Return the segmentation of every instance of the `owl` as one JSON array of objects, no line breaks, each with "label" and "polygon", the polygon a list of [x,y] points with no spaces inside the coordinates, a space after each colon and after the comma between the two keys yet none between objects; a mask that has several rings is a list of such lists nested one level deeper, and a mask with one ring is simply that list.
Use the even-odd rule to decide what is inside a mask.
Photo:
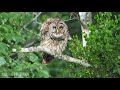
[{"label": "owl", "polygon": [[[58,55],[62,54],[62,53],[67,45],[68,40],[72,39],[71,38],[71,37],[68,31],[68,27],[66,23],[62,20],[58,18],[50,18],[46,20],[42,25],[40,32],[41,36],[41,40],[40,45],[41,46],[45,48],[47,48],[55,54],[60,54]],[[54,59],[54,57],[44,52],[43,51],[42,58],[42,64],[49,64],[47,63],[51,62],[52,59]]]}]

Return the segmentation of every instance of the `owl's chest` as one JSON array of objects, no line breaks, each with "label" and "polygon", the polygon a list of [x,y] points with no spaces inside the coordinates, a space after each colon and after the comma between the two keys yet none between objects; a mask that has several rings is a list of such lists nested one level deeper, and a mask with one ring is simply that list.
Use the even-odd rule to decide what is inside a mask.
[{"label": "owl's chest", "polygon": [[62,53],[64,50],[67,44],[67,40],[65,39],[66,40],[59,41],[48,39],[49,40],[45,40],[40,43],[40,45],[51,50],[52,51],[56,53]]}]

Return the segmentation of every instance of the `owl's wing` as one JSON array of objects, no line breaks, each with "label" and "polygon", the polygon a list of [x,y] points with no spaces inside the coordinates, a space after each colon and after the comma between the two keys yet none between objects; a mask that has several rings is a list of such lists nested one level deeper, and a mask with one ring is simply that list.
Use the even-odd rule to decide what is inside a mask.
[{"label": "owl's wing", "polygon": [[50,18],[46,20],[42,25],[40,32],[41,36],[41,40],[44,40],[47,35],[47,33],[49,30],[49,26],[53,21],[55,19],[52,18]]},{"label": "owl's wing", "polygon": [[42,26],[40,31],[41,39],[42,40],[44,40],[47,33],[49,29],[48,25],[49,26],[47,23],[48,22],[44,22]]}]

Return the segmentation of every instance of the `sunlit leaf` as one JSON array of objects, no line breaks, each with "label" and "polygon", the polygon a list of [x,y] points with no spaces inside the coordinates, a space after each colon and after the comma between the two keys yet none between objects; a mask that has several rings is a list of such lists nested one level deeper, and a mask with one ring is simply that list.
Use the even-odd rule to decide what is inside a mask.
[{"label": "sunlit leaf", "polygon": [[4,65],[6,62],[4,58],[2,57],[0,57],[0,66]]}]

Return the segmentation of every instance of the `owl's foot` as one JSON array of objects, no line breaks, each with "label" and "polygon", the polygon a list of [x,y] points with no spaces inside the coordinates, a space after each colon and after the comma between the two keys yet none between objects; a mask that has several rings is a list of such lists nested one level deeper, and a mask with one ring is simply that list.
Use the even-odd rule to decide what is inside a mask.
[{"label": "owl's foot", "polygon": [[42,59],[42,64],[47,65],[47,64],[46,60]]}]

